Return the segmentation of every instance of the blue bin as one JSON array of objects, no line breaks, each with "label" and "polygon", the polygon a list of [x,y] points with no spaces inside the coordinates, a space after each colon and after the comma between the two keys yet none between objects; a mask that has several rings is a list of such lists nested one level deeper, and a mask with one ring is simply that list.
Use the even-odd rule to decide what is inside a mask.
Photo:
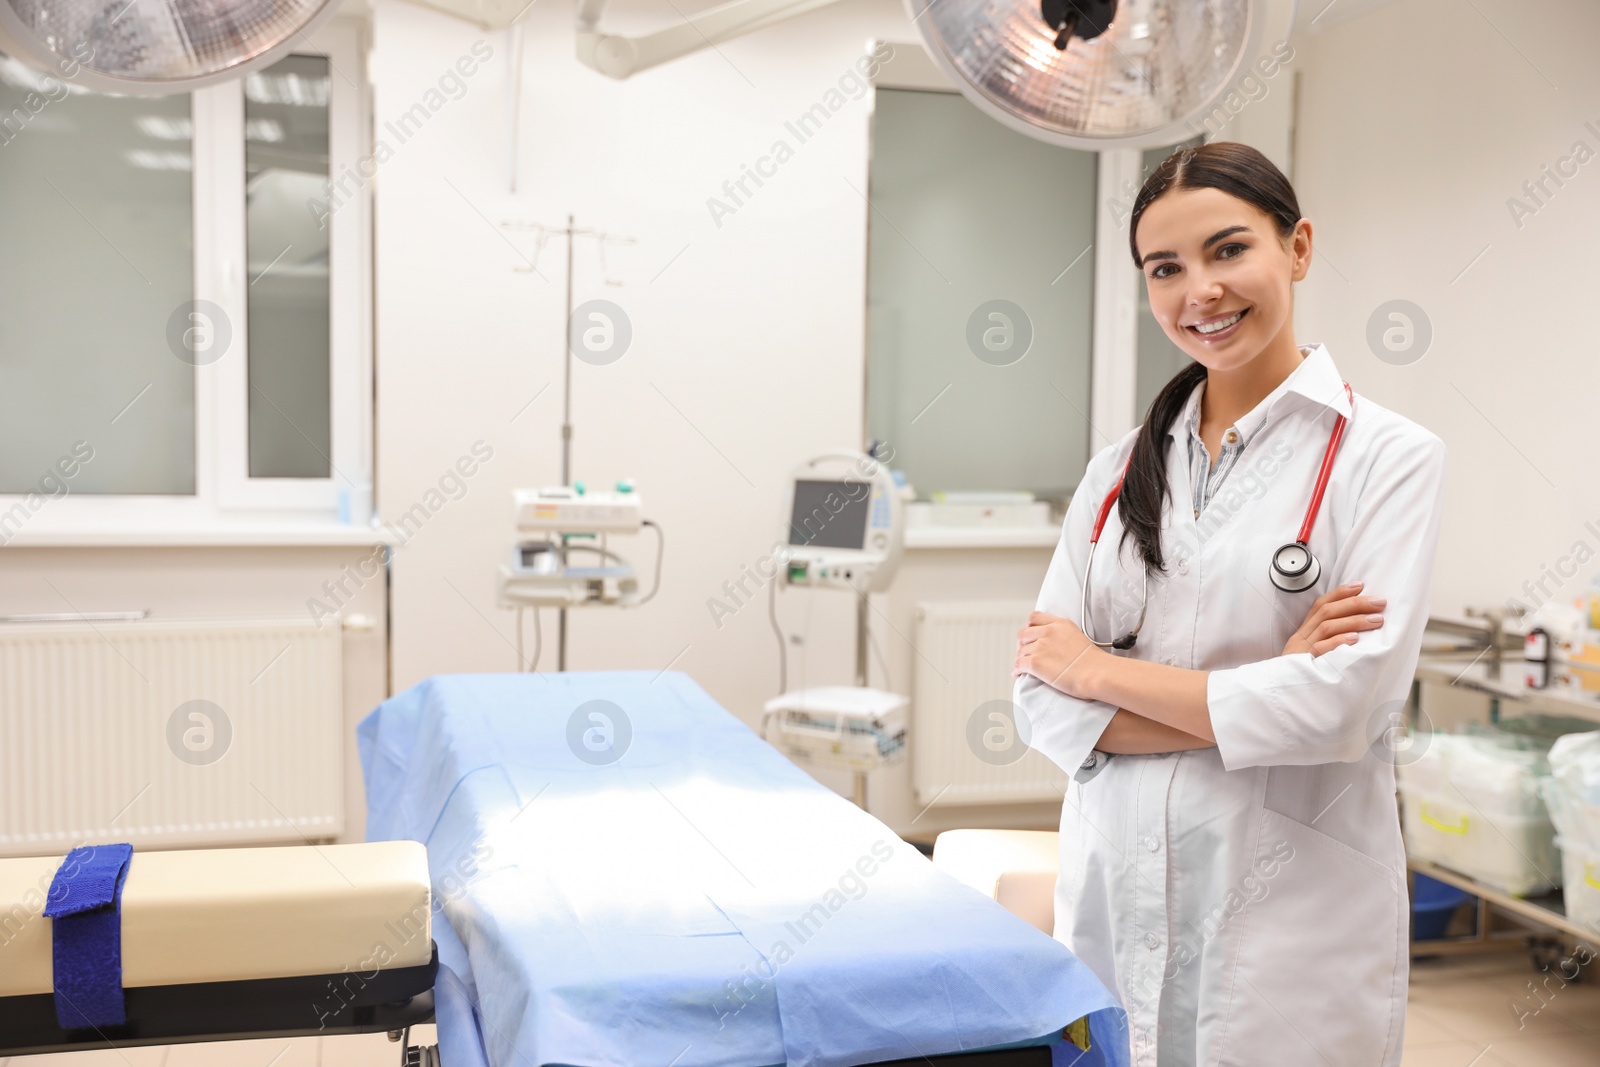
[{"label": "blue bin", "polygon": [[1460,905],[1475,898],[1456,887],[1415,872],[1411,902],[1413,940],[1425,940],[1442,938],[1453,914]]}]

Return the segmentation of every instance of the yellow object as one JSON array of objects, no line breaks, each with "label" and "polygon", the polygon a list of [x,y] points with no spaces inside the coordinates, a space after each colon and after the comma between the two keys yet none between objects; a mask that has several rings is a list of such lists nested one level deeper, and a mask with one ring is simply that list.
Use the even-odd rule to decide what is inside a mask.
[{"label": "yellow object", "polygon": [[1600,880],[1596,880],[1593,863],[1585,863],[1585,880],[1586,884],[1596,889],[1600,889]]},{"label": "yellow object", "polygon": [[1574,642],[1571,646],[1567,658],[1569,663],[1592,667],[1600,668],[1600,644],[1586,641],[1580,643]]},{"label": "yellow object", "polygon": [[1086,1016],[1068,1025],[1063,1031],[1063,1035],[1082,1051],[1087,1051],[1090,1047],[1089,1028]]},{"label": "yellow object", "polygon": [[[127,870],[120,906],[122,985],[129,988],[347,973],[366,975],[381,968],[423,966],[432,958],[430,881],[425,847],[414,840],[329,845],[134,852]],[[53,923],[41,914],[62,856],[0,858],[0,948],[0,998],[52,993]]]},{"label": "yellow object", "polygon": [[1460,817],[1459,826],[1453,826],[1441,821],[1428,813],[1426,803],[1421,807],[1420,818],[1429,825],[1443,832],[1459,835],[1466,835],[1468,827],[1468,817],[1464,815]]}]

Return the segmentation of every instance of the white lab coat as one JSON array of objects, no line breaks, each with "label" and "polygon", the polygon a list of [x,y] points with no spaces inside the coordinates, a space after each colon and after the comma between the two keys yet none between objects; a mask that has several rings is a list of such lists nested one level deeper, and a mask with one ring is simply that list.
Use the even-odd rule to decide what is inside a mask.
[{"label": "white lab coat", "polygon": [[[1425,624],[1444,490],[1446,449],[1432,432],[1358,395],[1309,545],[1323,563],[1320,581],[1302,593],[1280,592],[1268,579],[1270,555],[1298,533],[1335,416],[1351,410],[1326,347],[1315,344],[1287,379],[1238,424],[1249,443],[1198,522],[1192,512],[1184,412],[1170,430],[1162,543],[1169,573],[1150,576],[1148,616],[1134,650],[1114,653],[1210,672],[1206,693],[1218,747],[1171,755],[1108,756],[1093,749],[1115,708],[1071,698],[1028,675],[1017,680],[1014,696],[1029,743],[1074,775],[1063,807],[1054,932],[1122,999],[1129,1015],[1133,1063],[1141,1067],[1208,1065],[1372,1067],[1400,1064],[1409,962],[1405,860],[1396,807],[1391,731],[1409,690]],[[1095,455],[1072,499],[1037,608],[1080,625],[1080,586],[1094,516],[1131,451],[1136,430]],[[1387,601],[1384,625],[1320,657],[1281,652],[1319,594],[1357,578]],[[1095,637],[1104,641],[1127,631],[1137,613],[1140,573],[1131,536],[1119,558],[1120,510],[1114,508],[1104,527],[1089,596]]]}]

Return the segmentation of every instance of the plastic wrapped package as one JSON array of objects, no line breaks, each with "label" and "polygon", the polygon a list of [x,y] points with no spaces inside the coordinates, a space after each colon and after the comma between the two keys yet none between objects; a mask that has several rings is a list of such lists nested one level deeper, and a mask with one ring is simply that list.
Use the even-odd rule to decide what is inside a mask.
[{"label": "plastic wrapped package", "polygon": [[1538,783],[1549,774],[1544,746],[1539,746],[1515,735],[1473,731],[1451,739],[1456,743],[1446,748],[1448,782],[1454,792],[1487,816],[1498,815],[1521,819],[1548,820],[1546,805]]},{"label": "plastic wrapped package", "polygon": [[1548,741],[1534,723],[1512,728],[1480,727],[1461,734],[1436,734],[1419,741],[1420,756],[1398,768],[1407,851],[1412,856],[1460,872],[1488,886],[1518,896],[1540,895],[1562,885],[1562,868],[1541,783],[1549,774],[1547,758]]},{"label": "plastic wrapped package", "polygon": [[1592,849],[1600,850],[1600,731],[1570,734],[1559,739],[1549,751],[1550,778],[1544,790],[1556,828],[1565,838]]},{"label": "plastic wrapped package", "polygon": [[1600,934],[1600,730],[1568,735],[1557,741],[1549,753],[1550,777],[1543,782],[1543,792],[1558,834],[1556,841],[1562,852],[1566,912],[1569,919]]},{"label": "plastic wrapped package", "polygon": [[1569,920],[1600,935],[1600,852],[1585,844],[1557,835],[1556,842],[1561,851],[1564,881],[1565,912]]}]

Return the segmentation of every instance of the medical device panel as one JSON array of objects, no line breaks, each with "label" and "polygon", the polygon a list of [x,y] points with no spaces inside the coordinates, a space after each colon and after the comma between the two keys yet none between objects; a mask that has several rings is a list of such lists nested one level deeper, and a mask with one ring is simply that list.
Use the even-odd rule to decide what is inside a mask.
[{"label": "medical device panel", "polygon": [[[642,602],[633,565],[609,547],[608,536],[635,534],[651,522],[643,517],[642,499],[626,479],[612,492],[587,492],[583,484],[513,490],[514,521],[518,534],[527,536],[513,544],[508,561],[500,566],[497,587],[501,607],[554,607],[560,609],[590,605],[634,606]],[[657,579],[659,583],[660,554],[658,550]]]},{"label": "medical device panel", "polygon": [[513,491],[516,527],[522,533],[637,533],[643,519],[642,498],[630,489],[616,492],[587,493],[581,488],[557,486]]},{"label": "medical device panel", "polygon": [[885,465],[869,454],[841,451],[818,455],[801,464],[791,475],[784,511],[787,520],[784,538],[791,551],[784,579],[791,585],[843,587],[860,592],[884,591],[890,586],[904,549],[904,511],[899,491]]}]

